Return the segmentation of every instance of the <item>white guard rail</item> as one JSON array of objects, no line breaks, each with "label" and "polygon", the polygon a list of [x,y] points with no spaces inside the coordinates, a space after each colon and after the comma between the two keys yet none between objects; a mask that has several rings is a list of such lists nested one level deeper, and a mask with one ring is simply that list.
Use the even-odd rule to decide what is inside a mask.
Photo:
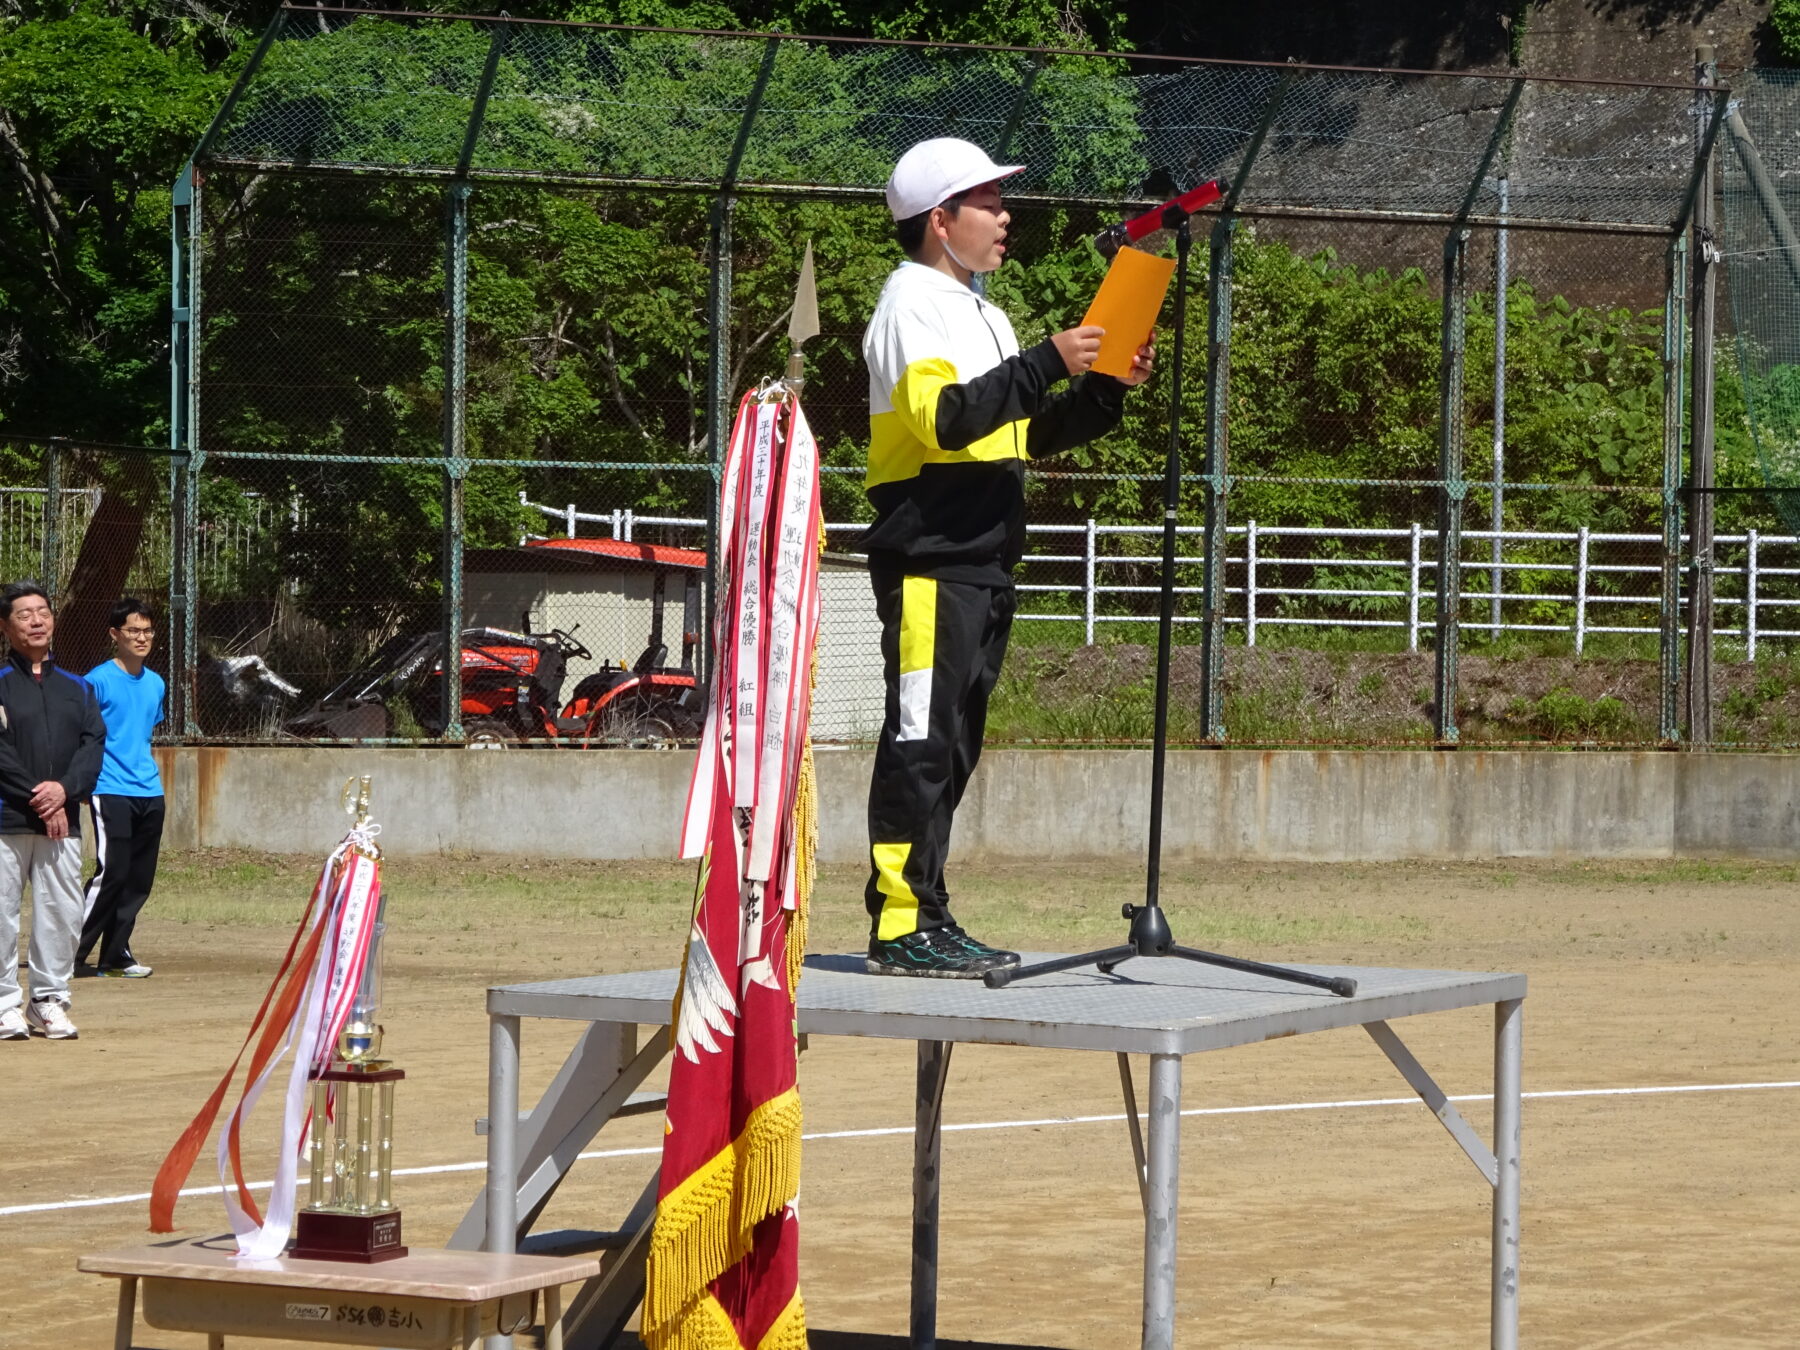
[{"label": "white guard rail", "polygon": [[[1271,527],[1252,521],[1227,527],[1227,624],[1244,629],[1245,643],[1255,647],[1260,629],[1277,626],[1404,629],[1410,650],[1432,626],[1436,587],[1435,528],[1417,523],[1397,528]],[[1501,600],[1502,622],[1464,620],[1464,631],[1567,632],[1578,655],[1596,634],[1657,634],[1660,602],[1662,536],[1581,530],[1567,532],[1463,530],[1470,555],[1463,562],[1464,602]],[[1119,552],[1123,540],[1159,540],[1161,525],[1105,524],[1091,519],[1079,524],[1034,524],[1026,527],[1030,543],[1020,593],[1078,598],[1080,606],[1034,612],[1022,601],[1020,620],[1081,623],[1089,645],[1102,624],[1154,622],[1150,604],[1108,604],[1110,598],[1156,595],[1160,550]],[[1800,628],[1785,628],[1785,612],[1800,606],[1800,537],[1749,533],[1715,536],[1716,607],[1722,621],[1716,635],[1742,640],[1746,658],[1754,661],[1759,641],[1800,637]],[[703,519],[638,515],[627,509],[593,514],[534,503],[520,500],[560,523],[571,539],[582,522],[608,527],[613,538],[628,540],[642,524],[701,532]],[[1199,568],[1203,527],[1178,526],[1178,565]],[[856,523],[826,523],[827,537],[848,545],[864,527]],[[1316,584],[1284,586],[1282,572],[1299,568]],[[1485,547],[1498,537],[1502,560],[1496,565]],[[1177,595],[1198,597],[1199,585],[1177,585]],[[1334,574],[1330,584],[1317,584],[1318,571]],[[1197,624],[1200,616],[1188,613],[1175,622]],[[1052,571],[1070,577],[1068,582],[1051,581]],[[1368,579],[1356,585],[1344,573]],[[1521,584],[1508,590],[1508,574]],[[1491,589],[1471,588],[1478,579]]]}]

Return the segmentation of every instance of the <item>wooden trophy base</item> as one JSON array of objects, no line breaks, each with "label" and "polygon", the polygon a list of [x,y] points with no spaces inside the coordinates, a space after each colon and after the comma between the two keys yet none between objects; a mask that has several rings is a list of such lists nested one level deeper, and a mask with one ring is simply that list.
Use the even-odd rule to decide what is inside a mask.
[{"label": "wooden trophy base", "polygon": [[374,1263],[406,1256],[408,1250],[401,1242],[401,1214],[398,1209],[372,1216],[303,1210],[297,1215],[294,1242],[285,1254],[300,1259]]}]

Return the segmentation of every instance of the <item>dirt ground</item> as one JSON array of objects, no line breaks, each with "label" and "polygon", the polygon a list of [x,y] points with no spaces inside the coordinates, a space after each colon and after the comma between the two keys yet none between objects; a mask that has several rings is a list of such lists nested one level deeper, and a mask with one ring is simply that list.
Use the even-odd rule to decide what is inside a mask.
[{"label": "dirt ground", "polygon": [[[1730,863],[1504,863],[1177,868],[1165,874],[1165,899],[1182,940],[1260,957],[1527,972],[1525,1089],[1529,1093],[1781,1083],[1786,1087],[1532,1098],[1524,1106],[1522,1344],[1534,1347],[1792,1347],[1800,1343],[1800,1006],[1792,996],[1800,953],[1794,866]],[[0,1043],[0,1347],[110,1346],[113,1284],[74,1271],[78,1254],[146,1241],[144,1201],[20,1212],[16,1208],[138,1194],[235,1050],[304,897],[306,861],[194,855],[171,860],[135,945],[158,969],[148,982],[85,980],[75,987],[78,1043]],[[1447,1134],[1418,1103],[1198,1116],[1183,1129],[1178,1343],[1198,1347],[1460,1347],[1486,1344],[1490,1193]],[[1106,1055],[963,1046],[954,1055],[947,1098],[939,1344],[1108,1350],[1137,1344],[1142,1227],[1123,1123],[956,1126],[1119,1113],[1116,1062]],[[410,1243],[443,1242],[480,1188],[486,1041],[481,992],[487,984],[673,964],[685,924],[691,874],[670,865],[520,867],[454,859],[389,863],[394,937],[388,956],[388,1050],[405,1068],[395,1162],[401,1167],[478,1166],[396,1180]],[[811,1141],[805,1160],[803,1287],[818,1350],[898,1350],[906,1344],[911,1139],[903,1132]],[[1188,1109],[1405,1098],[1407,1088],[1362,1031],[1351,1029],[1190,1058],[1186,1072]],[[1136,868],[1094,865],[1044,875],[1021,867],[963,871],[958,909],[971,930],[1015,945],[1076,950],[1117,939],[1117,903],[1140,889]],[[891,1129],[910,1125],[913,1051],[907,1043],[815,1038],[801,1065],[809,1133]],[[1400,1021],[1399,1033],[1451,1094],[1491,1090],[1491,1012],[1472,1010]],[[622,1214],[652,1162],[640,1154],[581,1162],[539,1227],[606,1227]],[[861,928],[856,874],[826,872],[813,949],[848,950]],[[526,1101],[547,1082],[578,1028],[562,1023],[525,1023]],[[619,1121],[591,1146],[602,1151],[654,1149],[655,1117]],[[190,1236],[225,1228],[216,1197],[185,1198],[176,1216]],[[180,1350],[204,1339],[140,1325],[135,1345]],[[1462,1108],[1485,1135],[1487,1103]]]}]

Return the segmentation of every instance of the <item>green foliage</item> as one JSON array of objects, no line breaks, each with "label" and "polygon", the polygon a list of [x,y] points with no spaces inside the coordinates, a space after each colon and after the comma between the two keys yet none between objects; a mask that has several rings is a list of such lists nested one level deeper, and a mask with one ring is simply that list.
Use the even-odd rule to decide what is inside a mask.
[{"label": "green foliage", "polygon": [[1534,700],[1521,697],[1514,698],[1507,709],[1507,720],[1513,723],[1515,730],[1557,741],[1617,741],[1642,738],[1643,730],[1627,705],[1617,697],[1606,695],[1591,700],[1573,692],[1565,686],[1558,686]]},{"label": "green foliage", "polygon": [[[152,442],[166,433],[169,187],[273,10],[267,3],[210,8],[139,0],[23,0],[0,13],[0,158],[11,165],[0,183],[0,420],[8,429]],[[656,173],[684,182],[716,180],[763,51],[761,43],[590,33],[581,40],[547,45],[540,30],[517,29],[498,74],[477,161],[496,168],[525,162]],[[340,30],[277,44],[236,125],[245,149],[278,141],[378,162],[441,166],[455,163],[488,36],[473,24],[406,25],[365,18]],[[1123,7],[1099,0],[956,5],[924,0],[853,4],[832,0],[675,4],[660,0],[555,0],[514,12],[542,18],[722,29],[752,29],[1125,50]],[[768,92],[765,130],[748,149],[746,167],[768,178],[826,151],[851,159],[837,168],[878,183],[892,149],[852,135],[866,120],[871,90],[895,99],[929,98],[943,75],[912,51],[870,50],[844,62],[793,46],[783,49]],[[1108,67],[1059,57],[1038,83],[1058,129],[1030,152],[1066,176],[1103,167],[1124,181],[1136,172],[1121,138],[1132,111],[1106,83],[1072,75]],[[430,428],[423,369],[409,382],[375,370],[368,405],[336,426],[300,425],[248,408],[229,411],[241,442],[324,448],[334,437],[419,441]],[[538,372],[526,408],[482,417],[482,433],[551,440],[614,397],[611,381]],[[670,240],[655,219],[625,222],[646,238],[597,237],[572,207],[539,232],[539,254],[552,254],[566,225],[592,260],[694,246],[692,211],[672,211],[685,233]],[[360,320],[383,282],[367,273],[344,275],[334,297],[317,277],[304,289]],[[694,331],[692,265],[658,280],[685,313],[663,332],[669,345]],[[981,57],[1001,107],[1015,97],[1025,66],[1017,57]],[[415,336],[384,319],[378,329],[412,354],[433,352],[425,311]],[[355,86],[364,115],[351,124],[325,114],[330,90]],[[296,121],[257,120],[260,98],[295,94]],[[779,108],[803,102],[836,111],[781,121]],[[501,304],[506,288],[491,272],[477,306]],[[805,237],[791,232],[770,260],[785,263]],[[390,190],[370,188],[366,207],[379,218]],[[596,118],[592,107],[635,108],[631,118]],[[693,343],[680,362],[690,388]],[[643,110],[676,107],[656,122]],[[580,283],[573,266],[554,281]],[[289,188],[307,219],[305,194]],[[402,426],[411,410],[428,420]]]},{"label": "green foliage", "polygon": [[1782,56],[1792,63],[1800,64],[1800,0],[1772,0],[1769,10],[1769,21],[1777,40],[1777,45]]},{"label": "green foliage", "polygon": [[75,431],[134,441],[154,437],[163,419],[166,388],[168,185],[220,96],[223,80],[186,47],[164,48],[119,15],[84,5],[64,14],[0,24],[0,158],[10,161],[0,199],[0,356],[0,419],[9,429]]}]

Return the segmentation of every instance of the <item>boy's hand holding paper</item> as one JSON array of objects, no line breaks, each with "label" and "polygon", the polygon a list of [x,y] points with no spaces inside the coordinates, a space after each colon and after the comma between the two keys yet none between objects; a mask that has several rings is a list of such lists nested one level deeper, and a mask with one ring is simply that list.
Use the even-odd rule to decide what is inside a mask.
[{"label": "boy's hand holding paper", "polygon": [[1101,349],[1104,330],[1096,326],[1084,325],[1055,334],[1050,340],[1063,360],[1068,374],[1072,379],[1091,368]]}]

